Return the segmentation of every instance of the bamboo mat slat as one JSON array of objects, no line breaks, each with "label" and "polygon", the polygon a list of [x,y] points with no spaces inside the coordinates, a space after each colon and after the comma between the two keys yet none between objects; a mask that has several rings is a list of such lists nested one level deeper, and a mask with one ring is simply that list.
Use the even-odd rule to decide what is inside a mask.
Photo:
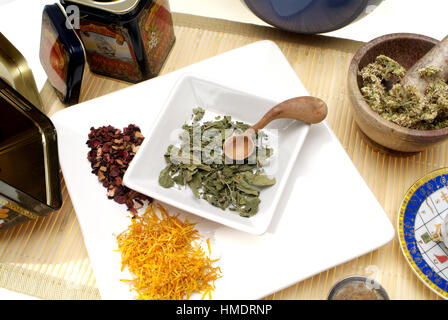
[{"label": "bamboo mat slat", "polygon": [[[276,42],[311,95],[324,99],[329,105],[328,122],[356,167],[385,210],[395,227],[400,203],[407,190],[418,178],[431,171],[448,165],[447,147],[446,143],[421,153],[413,154],[391,153],[374,144],[360,132],[351,115],[346,84],[346,76],[351,57],[363,43],[320,36],[304,36],[280,31],[276,29],[180,14],[173,14],[177,41],[162,71],[165,74],[191,64],[256,41],[268,39]],[[76,216],[62,180],[64,204],[60,211],[43,218],[0,231],[0,287],[45,299],[100,299],[100,297]],[[379,249],[321,273],[265,298],[270,299],[324,299],[335,282],[349,275],[358,274],[373,277],[383,285],[392,299],[441,299],[418,279],[408,265],[401,252],[397,237],[393,241]],[[127,87],[128,83],[93,75],[86,71],[80,99],[84,101]],[[50,115],[63,108],[47,82],[41,93],[46,112]]]}]

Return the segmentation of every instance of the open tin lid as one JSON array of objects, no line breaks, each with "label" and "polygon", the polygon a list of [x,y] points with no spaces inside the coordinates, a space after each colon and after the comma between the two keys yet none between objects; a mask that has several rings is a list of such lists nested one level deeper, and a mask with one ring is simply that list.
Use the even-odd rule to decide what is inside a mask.
[{"label": "open tin lid", "polygon": [[12,87],[19,92],[31,102],[35,106],[41,110],[43,110],[42,102],[36,84],[33,74],[26,60],[23,56],[4,35],[0,31],[0,77],[8,83]]},{"label": "open tin lid", "polygon": [[0,127],[0,198],[4,198],[15,203],[24,213],[29,212],[39,216],[60,208],[62,204],[62,200],[60,188],[60,181],[56,131],[50,119],[5,81],[0,78],[0,113],[4,121]]}]

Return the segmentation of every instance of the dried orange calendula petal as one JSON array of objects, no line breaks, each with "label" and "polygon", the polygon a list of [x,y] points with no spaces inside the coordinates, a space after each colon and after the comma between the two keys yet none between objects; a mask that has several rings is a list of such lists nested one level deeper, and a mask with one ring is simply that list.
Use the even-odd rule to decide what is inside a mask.
[{"label": "dried orange calendula petal", "polygon": [[172,216],[160,205],[156,206],[150,203],[145,214],[134,217],[129,228],[117,237],[118,243],[122,258],[122,269],[127,268],[134,277],[130,280],[122,280],[129,283],[132,290],[136,291],[140,300],[174,300],[189,299],[193,293],[203,293],[202,297],[211,296],[211,292],[215,289],[214,282],[221,277],[221,269],[212,265],[218,260],[213,260],[208,257],[198,242],[200,236],[194,224],[186,220],[182,220],[177,216]]}]

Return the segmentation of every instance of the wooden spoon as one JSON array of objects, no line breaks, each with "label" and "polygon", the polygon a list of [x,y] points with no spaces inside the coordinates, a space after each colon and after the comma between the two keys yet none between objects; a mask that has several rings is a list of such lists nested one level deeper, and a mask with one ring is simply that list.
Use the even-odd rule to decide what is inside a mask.
[{"label": "wooden spoon", "polygon": [[255,151],[255,145],[252,138],[255,132],[262,129],[267,125],[274,120],[288,118],[297,120],[312,124],[316,124],[322,121],[326,118],[328,111],[326,103],[317,97],[305,96],[293,98],[280,103],[268,111],[261,120],[243,133],[239,135],[230,137],[225,140],[223,147],[224,154],[229,158],[235,160],[243,160],[250,156]]}]

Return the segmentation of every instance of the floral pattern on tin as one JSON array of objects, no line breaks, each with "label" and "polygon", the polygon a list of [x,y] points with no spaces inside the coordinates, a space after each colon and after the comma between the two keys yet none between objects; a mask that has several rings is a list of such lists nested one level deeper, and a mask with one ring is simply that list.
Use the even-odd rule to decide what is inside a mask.
[{"label": "floral pattern on tin", "polygon": [[139,26],[144,47],[147,57],[151,74],[155,75],[158,74],[167,55],[171,49],[175,37],[173,23],[168,2],[165,0],[158,0],[152,2],[148,8],[145,8],[144,12],[139,19]]}]

